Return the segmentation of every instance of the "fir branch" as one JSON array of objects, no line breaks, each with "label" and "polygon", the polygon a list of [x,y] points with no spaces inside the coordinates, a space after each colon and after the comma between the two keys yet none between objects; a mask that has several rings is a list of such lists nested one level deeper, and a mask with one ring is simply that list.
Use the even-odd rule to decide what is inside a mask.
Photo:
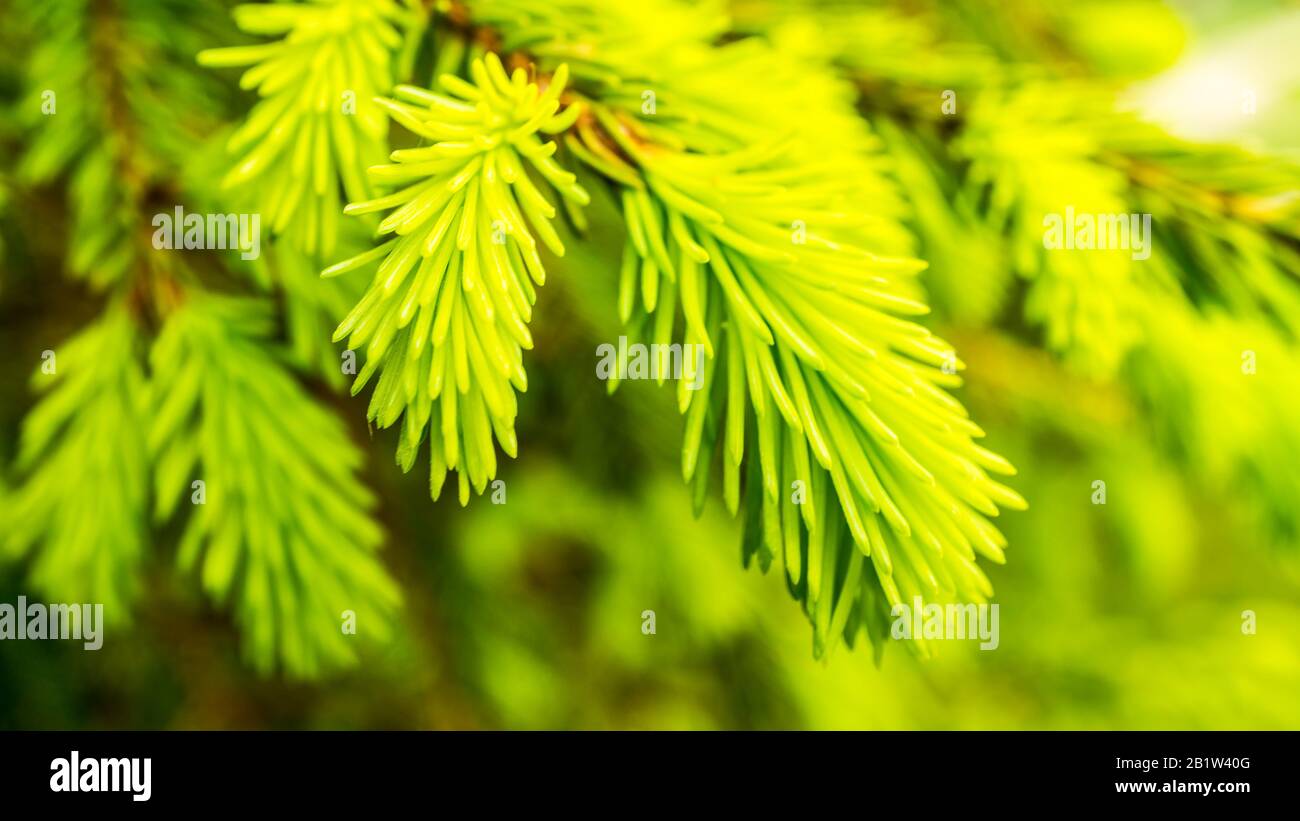
[{"label": "fir branch", "polygon": [[[156,464],[156,519],[170,519],[183,495],[198,499],[179,545],[181,568],[198,570],[205,591],[219,602],[233,602],[253,664],[265,672],[280,664],[292,675],[313,677],[325,670],[355,663],[355,650],[342,630],[344,611],[353,611],[366,636],[383,641],[399,598],[397,588],[373,555],[383,536],[367,512],[375,498],[354,476],[362,457],[336,418],[307,395],[266,349],[273,316],[264,307],[246,300],[190,293],[184,306],[172,313],[151,350],[153,404],[157,407],[148,436],[149,451]],[[201,475],[201,490],[190,481]]]},{"label": "fir branch", "polygon": [[9,558],[26,554],[39,544],[31,570],[33,582],[60,601],[103,603],[107,618],[118,623],[129,620],[129,608],[139,589],[139,572],[147,538],[146,504],[150,468],[140,421],[147,403],[147,389],[141,361],[140,343],[132,319],[121,303],[112,305],[101,318],[61,347],[55,358],[44,360],[32,383],[47,394],[24,421],[17,467],[27,474],[22,484],[0,499],[0,521],[7,523],[0,544]]},{"label": "fir branch", "polygon": [[[336,419],[298,388],[273,352],[269,313],[252,303],[184,299],[199,278],[195,267],[149,247],[148,214],[156,198],[176,202],[180,195],[165,163],[179,161],[204,124],[211,80],[158,80],[125,55],[137,38],[147,45],[160,29],[159,14],[173,12],[171,45],[154,46],[158,71],[192,48],[190,25],[213,21],[212,5],[165,2],[155,6],[98,3],[62,9],[43,19],[45,25],[67,26],[58,47],[89,56],[68,66],[66,83],[85,83],[101,90],[36,132],[25,166],[27,182],[44,181],[71,166],[75,209],[96,215],[80,233],[72,268],[93,270],[92,282],[117,290],[103,320],[58,355],[75,363],[93,346],[102,383],[86,377],[71,378],[31,413],[25,434],[31,454],[46,453],[46,462],[0,502],[25,520],[5,542],[9,554],[22,554],[39,542],[32,580],[49,591],[85,589],[125,619],[148,529],[137,521],[155,484],[160,521],[167,518],[198,464],[221,489],[190,521],[181,553],[185,564],[200,566],[205,587],[213,597],[234,600],[254,664],[263,671],[278,667],[303,677],[354,662],[355,650],[340,628],[343,610],[354,611],[370,637],[384,638],[398,600],[396,588],[372,555],[382,536],[368,511],[374,502],[352,474],[361,456],[345,442],[323,455],[316,440],[344,440]],[[151,382],[146,386],[136,347],[155,322],[164,327],[153,347]],[[157,81],[193,105],[162,116]],[[110,508],[83,501],[84,484],[93,480],[112,487],[97,494]],[[86,454],[109,448],[116,473]],[[64,131],[102,136],[70,148]],[[139,431],[142,416],[154,425],[147,447]],[[300,485],[296,496],[267,485]],[[320,291],[318,278],[304,280]],[[60,594],[71,601],[88,596]],[[59,433],[59,447],[47,443]]]},{"label": "fir branch", "polygon": [[[561,10],[528,11],[508,1],[481,4],[508,43],[524,44],[549,70],[556,55],[603,55],[604,61],[580,61],[574,71],[591,103],[592,118],[578,118],[566,144],[578,158],[619,186],[629,237],[621,274],[620,313],[634,333],[661,343],[674,339],[703,346],[707,357],[700,391],[690,391],[686,373],[677,390],[686,425],[682,470],[702,503],[715,447],[723,456],[724,496],[734,514],[745,497],[745,554],[766,565],[780,558],[792,590],[814,622],[814,650],[820,655],[866,626],[877,642],[883,612],[915,594],[982,601],[992,590],[974,561],[976,552],[1000,562],[1005,541],[983,517],[997,514],[997,505],[1022,507],[1023,499],[985,473],[1013,473],[1010,464],[971,441],[982,433],[942,388],[958,385],[956,358],[946,344],[904,317],[926,312],[909,277],[924,265],[898,254],[911,244],[900,223],[903,207],[872,151],[878,145],[851,111],[852,91],[752,40],[719,47],[709,44],[710,25],[652,31],[654,59],[600,26],[572,41],[562,18],[585,19],[619,13],[602,3],[570,4]],[[681,6],[662,3],[664,18],[680,22]],[[646,107],[641,83],[652,89],[657,106]],[[679,303],[683,329],[676,337]]]},{"label": "fir branch", "polygon": [[[1044,83],[1022,85],[1014,91],[993,90],[982,93],[974,102],[952,150],[967,166],[963,187],[967,198],[984,204],[983,217],[992,232],[1010,234],[1009,254],[1014,270],[1034,283],[1025,303],[1026,316],[1046,328],[1048,346],[1066,356],[1081,370],[1101,376],[1112,375],[1142,335],[1136,321],[1140,303],[1139,269],[1128,249],[1093,250],[1085,254],[1058,253],[1044,247],[1044,230],[1048,217],[1063,218],[1068,209],[1084,214],[1128,214],[1125,176],[1096,162],[1101,150],[1096,133],[1114,125],[1107,98],[1082,87]],[[1096,124],[1096,129],[1083,130],[1077,125],[1081,119]]]},{"label": "fir branch", "polygon": [[[974,205],[976,234],[960,245],[968,253],[1006,243],[1017,273],[1032,281],[1022,310],[1047,329],[1048,345],[1087,373],[1119,377],[1141,399],[1165,446],[1215,489],[1243,483],[1256,487],[1258,499],[1281,499],[1289,493],[1290,479],[1278,467],[1278,454],[1291,452],[1288,440],[1267,446],[1250,433],[1263,425],[1246,418],[1273,419],[1284,430],[1278,399],[1284,374],[1244,374],[1237,360],[1249,354],[1269,362],[1284,358],[1300,327],[1300,200],[1300,166],[1286,159],[1182,140],[1121,110],[1115,91],[1095,76],[1086,82],[1074,76],[1082,63],[1095,75],[1139,74],[1160,64],[1169,53],[1144,44],[1140,55],[1121,32],[1103,50],[1074,12],[1047,15],[1034,24],[1060,28],[1061,59],[1026,69],[1006,54],[1004,35],[1022,23],[1001,11],[990,14],[1007,25],[956,25],[933,40],[934,49],[952,55],[981,45],[1003,56],[978,86],[959,76],[922,78],[884,51],[861,52],[831,45],[832,58],[854,75],[871,115],[897,117],[915,132],[908,146],[897,133],[891,147],[913,195],[914,221],[937,263],[932,274],[941,293],[959,288],[968,299],[972,264],[943,264],[942,249],[967,232],[965,216]],[[1150,258],[1134,265],[1123,253],[1043,254],[1041,216],[1067,207],[1110,213],[1149,213],[1156,228]],[[1154,5],[1133,9],[1164,46],[1182,41]],[[955,110],[938,119],[940,82],[961,90]],[[1297,531],[1287,516],[1272,516],[1273,531],[1285,541]],[[1206,394],[1221,397],[1212,408],[1187,409]],[[848,43],[861,41],[852,20],[842,20]],[[882,78],[893,86],[890,96],[879,93]]]},{"label": "fir branch", "polygon": [[252,66],[241,76],[241,88],[256,89],[261,99],[229,141],[227,148],[241,158],[222,180],[224,188],[252,187],[257,206],[275,235],[285,235],[294,246],[309,255],[327,257],[334,253],[341,206],[339,185],[349,200],[368,200],[372,190],[360,170],[381,160],[385,152],[386,118],[371,100],[393,86],[405,40],[419,31],[420,16],[391,0],[335,0],[305,4],[245,5],[235,8],[235,19],[241,30],[258,35],[284,35],[271,43],[204,50],[197,55],[200,64],[210,67]]},{"label": "fir branch", "polygon": [[457,470],[461,504],[467,503],[471,486],[480,494],[497,472],[493,436],[510,457],[517,453],[515,391],[527,389],[521,351],[533,347],[527,325],[544,272],[537,239],[558,256],[565,250],[550,223],[557,212],[536,184],[542,181],[567,201],[584,205],[588,196],[551,157],[557,146],[539,139],[539,133],[563,130],[578,112],[573,108],[559,112],[566,71],[561,67],[544,92],[518,68],[510,77],[494,54],[472,65],[473,84],[447,74],[440,80],[450,97],[410,86],[398,86],[395,99],[379,100],[397,121],[432,145],[392,152],[393,163],[369,169],[372,179],[400,188],[393,193],[347,206],[347,213],[392,212],[379,224],[380,233],[398,235],[376,248],[326,269],[327,278],[379,262],[370,289],[334,333],[352,349],[366,348],[366,363],[352,387],[358,393],[376,372],[381,372],[367,415],[382,428],[406,414],[397,459],[405,471],[412,467],[427,428],[431,430],[431,493],[437,499],[448,470]]},{"label": "fir branch", "polygon": [[[215,85],[176,69],[190,52],[184,51],[200,28],[212,24],[214,4],[164,0],[155,4],[115,3],[104,0],[71,0],[67,3],[21,1],[17,11],[38,46],[29,65],[28,90],[17,111],[31,137],[18,167],[18,180],[28,184],[46,183],[67,172],[73,224],[78,240],[68,260],[70,271],[102,290],[128,279],[135,267],[149,264],[142,218],[148,198],[174,189],[159,157],[183,158],[194,138],[212,126]],[[183,104],[170,103],[164,117],[159,99],[184,100]],[[169,26],[168,37],[156,36],[161,25]]]},{"label": "fir branch", "polygon": [[322,280],[314,274],[341,249],[356,254],[367,240],[355,235],[373,230],[373,222],[353,227],[340,218],[343,201],[368,199],[374,192],[362,169],[382,161],[388,144],[385,113],[373,102],[374,95],[387,92],[411,60],[411,49],[426,20],[424,10],[389,0],[335,0],[307,4],[238,6],[234,18],[241,29],[255,35],[284,35],[270,43],[204,50],[197,55],[200,64],[211,67],[250,66],[241,77],[241,88],[257,90],[260,98],[241,127],[228,138],[227,150],[240,158],[221,178],[222,197],[263,215],[268,230],[285,241],[268,245],[266,262],[252,266],[262,285],[271,280],[286,293],[287,329],[295,362],[326,378],[332,385],[342,385],[344,372],[327,336],[361,294],[351,281]]}]

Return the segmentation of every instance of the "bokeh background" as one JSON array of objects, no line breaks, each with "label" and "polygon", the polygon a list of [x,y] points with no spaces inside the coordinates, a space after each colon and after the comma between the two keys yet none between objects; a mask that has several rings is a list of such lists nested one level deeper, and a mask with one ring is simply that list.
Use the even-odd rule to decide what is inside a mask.
[{"label": "bokeh background", "polygon": [[[430,502],[422,473],[403,474],[391,463],[396,431],[367,431],[364,401],[316,384],[368,453],[363,480],[378,493],[386,541],[381,558],[401,584],[405,605],[392,643],[367,649],[359,668],[310,683],[258,675],[243,661],[231,619],[173,572],[175,531],[157,533],[133,624],[111,633],[97,654],[63,642],[0,642],[0,728],[628,728],[1147,729],[1300,728],[1300,544],[1287,526],[1300,498],[1261,495],[1165,434],[1185,414],[1162,390],[1160,372],[1099,379],[1045,350],[1034,329],[1006,312],[963,312],[964,268],[939,265],[921,281],[936,294],[932,327],[954,342],[968,367],[960,397],[989,435],[985,442],[1019,467],[1011,484],[1029,500],[1030,509],[998,520],[1010,543],[1006,566],[986,566],[1000,606],[1001,647],[981,653],[973,643],[946,642],[929,661],[890,645],[878,665],[863,647],[814,661],[809,628],[778,577],[740,567],[740,527],[714,498],[697,520],[677,469],[681,424],[668,390],[632,381],[610,398],[593,374],[595,345],[618,336],[613,275],[622,231],[610,202],[596,198],[590,237],[554,266],[536,312],[529,390],[520,397],[521,458],[503,464],[507,504]],[[1300,94],[1300,9],[1288,3],[1080,4],[1089,11],[1062,29],[1124,82],[1124,99],[1177,133],[1296,157]],[[103,297],[64,274],[73,240],[61,185],[25,185],[14,172],[23,135],[7,125],[0,191],[0,460],[7,485],[22,418],[36,401],[28,381],[41,356],[95,315]],[[22,98],[24,53],[10,28],[0,60],[0,92],[9,106]],[[1258,114],[1248,118],[1205,115],[1217,92],[1231,109],[1244,83],[1257,90]],[[0,602],[28,592],[25,561],[0,564]],[[1207,378],[1186,409],[1214,407],[1241,388]],[[215,101],[235,123],[249,104],[228,75]],[[214,16],[206,48],[241,41]],[[1273,439],[1296,435],[1279,428],[1251,438],[1261,460]],[[739,3],[738,19],[758,19],[769,4]],[[656,611],[657,634],[642,635],[641,612]],[[1092,482],[1107,482],[1107,505],[1092,504]],[[1257,614],[1256,634],[1241,631],[1244,610]],[[1300,368],[1295,345],[1275,368]],[[1246,414],[1245,424],[1278,425],[1278,418]],[[921,68],[945,55],[922,51],[914,57]],[[949,253],[963,259],[969,251],[955,240]],[[1215,438],[1213,423],[1194,435]]]}]

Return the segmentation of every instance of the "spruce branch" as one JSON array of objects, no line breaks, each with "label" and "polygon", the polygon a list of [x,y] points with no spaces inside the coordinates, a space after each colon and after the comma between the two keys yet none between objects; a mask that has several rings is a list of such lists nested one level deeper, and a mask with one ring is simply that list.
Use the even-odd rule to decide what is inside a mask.
[{"label": "spruce branch", "polygon": [[[196,31],[225,17],[216,4],[164,0],[157,4],[71,3],[28,9],[33,25],[73,58],[56,70],[59,109],[33,129],[19,175],[24,183],[50,182],[67,171],[79,242],[71,244],[70,268],[112,293],[102,318],[56,353],[64,370],[37,376],[56,386],[27,418],[19,467],[29,475],[0,499],[5,521],[19,522],[2,540],[9,557],[33,553],[32,580],[64,601],[102,601],[112,620],[127,619],[149,530],[143,518],[153,487],[159,522],[169,517],[200,466],[218,490],[189,522],[181,552],[186,566],[198,566],[207,592],[234,603],[255,666],[307,677],[355,661],[355,649],[339,627],[344,610],[356,612],[367,636],[383,638],[398,600],[396,589],[372,554],[382,537],[371,515],[372,499],[353,474],[361,458],[335,419],[291,379],[276,350],[272,317],[261,304],[215,297],[186,299],[203,293],[199,281],[224,274],[214,256],[192,263],[150,247],[150,216],[159,201],[177,203],[190,184],[172,176],[201,132],[210,131],[217,86],[205,73],[168,71],[175,64],[192,64]],[[147,373],[140,357],[160,325]],[[186,101],[164,113],[162,99]],[[319,453],[319,441],[336,443]],[[317,289],[319,278],[302,276]]]},{"label": "spruce branch", "polygon": [[[968,165],[962,187],[968,200],[984,203],[983,217],[991,231],[1011,236],[1009,251],[1013,269],[1033,283],[1025,304],[1026,316],[1045,327],[1048,347],[1063,354],[1081,370],[1101,376],[1113,374],[1142,335],[1137,323],[1143,272],[1128,249],[1094,250],[1085,254],[1056,253],[1043,246],[1045,219],[1067,213],[1108,214],[1129,213],[1125,175],[1095,161],[1101,150],[1097,133],[1113,126],[1105,99],[1086,88],[1057,83],[1040,83],[983,92],[972,104],[962,132],[952,146],[954,154]],[[1095,123],[1097,129],[1079,129],[1079,120]]]},{"label": "spruce branch", "polygon": [[[147,300],[166,289],[166,278],[147,249],[142,213],[149,190],[157,183],[158,171],[138,141],[137,116],[150,81],[137,63],[122,59],[116,32],[137,32],[169,7],[120,9],[105,3],[74,2],[66,4],[22,3],[17,12],[25,28],[41,42],[29,64],[29,91],[23,119],[31,134],[16,175],[23,184],[47,183],[66,173],[75,235],[68,262],[72,275],[113,293],[101,317],[62,347],[37,378],[36,387],[51,391],[26,418],[18,469],[28,472],[22,484],[5,497],[3,521],[15,523],[4,541],[10,556],[34,553],[30,576],[36,585],[68,601],[100,601],[113,621],[128,621],[148,532],[143,516],[152,469],[138,428],[147,408],[140,319]],[[155,44],[153,54],[161,65],[173,61],[175,53]],[[176,117],[163,130],[174,129],[188,118]],[[202,13],[180,14],[185,25]]]},{"label": "spruce branch", "polygon": [[[1108,78],[1140,75],[1161,67],[1182,40],[1164,8],[1142,3],[1134,12],[1148,30],[1137,50],[1124,31],[1102,41],[1090,38],[1084,10],[1047,14],[1028,24],[1053,31],[1062,49],[1045,62],[1027,67],[1006,43],[1027,20],[1000,8],[983,23],[948,16],[945,28],[926,22],[933,52],[994,55],[977,74],[968,71],[924,76],[887,49],[867,50],[848,47],[867,36],[857,15],[838,16],[827,57],[856,80],[867,115],[881,122],[912,198],[912,222],[925,241],[924,254],[935,263],[930,280],[939,293],[959,293],[968,304],[972,282],[987,282],[995,295],[1009,292],[986,261],[1004,254],[1031,284],[1020,310],[1046,329],[1048,345],[1086,373],[1117,377],[1139,398],[1160,442],[1213,489],[1249,485],[1261,501],[1288,498],[1293,480],[1279,465],[1294,446],[1284,434],[1270,444],[1258,439],[1260,429],[1284,430],[1285,369],[1253,370],[1253,362],[1284,362],[1300,328],[1300,169],[1292,159],[1181,139],[1125,110]],[[1150,258],[1134,264],[1123,253],[1043,254],[1041,216],[1068,206],[1097,213],[1150,213],[1154,227]],[[948,300],[942,301],[949,317],[980,320],[991,315]],[[1272,515],[1270,525],[1281,542],[1294,538],[1294,517]],[[776,25],[787,40],[797,21],[775,22],[769,5],[752,25]],[[940,93],[958,88],[957,107],[938,117]],[[961,260],[945,258],[955,236],[965,237]],[[823,10],[807,15],[810,26],[827,19]],[[1206,395],[1217,397],[1210,407],[1199,402]]]},{"label": "spruce branch", "polygon": [[[149,456],[157,463],[155,519],[160,522],[170,519],[184,494],[197,500],[179,545],[180,568],[198,571],[204,590],[219,602],[232,602],[245,635],[249,657],[257,668],[266,672],[281,664],[291,675],[313,677],[328,669],[355,663],[355,650],[341,628],[344,611],[353,611],[369,638],[385,639],[400,593],[374,555],[383,535],[368,513],[376,500],[354,475],[362,459],[338,420],[303,391],[266,348],[274,320],[266,306],[245,299],[190,292],[183,306],[171,313],[150,353],[154,413],[148,435]],[[201,492],[188,480],[201,475]]]},{"label": "spruce branch", "polygon": [[[335,275],[383,259],[368,295],[337,331],[350,348],[370,344],[364,371],[353,389],[383,369],[368,412],[382,427],[407,412],[399,461],[409,466],[429,416],[464,397],[487,409],[503,448],[513,453],[513,393],[501,409],[477,397],[478,379],[523,388],[515,343],[496,374],[489,351],[463,353],[455,316],[473,317],[467,339],[497,326],[487,308],[520,307],[511,290],[490,287],[475,318],[471,279],[442,271],[485,246],[489,213],[507,214],[508,239],[529,241],[499,253],[505,285],[529,266],[530,227],[547,240],[550,205],[540,215],[520,196],[529,224],[477,192],[507,126],[530,143],[526,156],[543,156],[532,134],[538,129],[563,133],[564,149],[617,190],[630,235],[620,274],[619,313],[634,334],[701,345],[707,357],[700,391],[679,383],[679,406],[686,416],[682,471],[702,504],[714,452],[722,452],[725,501],[736,514],[745,505],[745,556],[767,566],[779,556],[795,596],[814,622],[814,650],[821,656],[865,626],[874,641],[890,605],[925,596],[982,600],[993,591],[975,561],[976,552],[1000,562],[1005,540],[985,518],[1024,501],[988,473],[1014,473],[1007,461],[973,443],[983,433],[943,388],[957,386],[960,363],[945,342],[908,318],[927,312],[912,278],[924,265],[908,256],[901,198],[880,169],[879,143],[852,112],[853,91],[754,39],[722,46],[711,43],[726,23],[712,6],[694,10],[676,2],[634,12],[618,4],[576,2],[544,6],[497,0],[464,5],[472,22],[492,28],[502,49],[549,81],[544,93],[519,69],[509,78],[493,52],[470,65],[474,84],[443,77],[443,85],[461,100],[407,88],[387,104],[395,120],[435,144],[393,153],[395,162],[372,172],[395,183],[413,183],[394,195],[355,205],[350,210],[396,209],[380,226],[399,238],[325,271]],[[480,492],[495,468],[488,425],[442,411],[442,444],[432,435],[434,487],[464,451],[470,477],[460,474],[461,502],[471,486]],[[555,164],[536,166],[565,200],[584,201],[571,175]],[[763,96],[739,94],[751,77],[766,77]],[[545,110],[501,105],[547,99]],[[561,95],[571,63],[573,95]]]},{"label": "spruce branch", "polygon": [[93,323],[62,346],[53,362],[53,373],[40,368],[31,382],[46,395],[24,420],[17,468],[27,474],[22,484],[0,498],[0,520],[6,523],[0,544],[9,559],[25,555],[39,544],[31,571],[32,582],[62,601],[103,603],[107,618],[119,623],[129,620],[130,607],[139,589],[139,572],[147,538],[147,502],[150,468],[140,421],[148,402],[140,339],[127,309],[118,301]]},{"label": "spruce branch", "polygon": [[255,193],[255,202],[275,235],[285,235],[295,247],[310,255],[330,256],[334,252],[341,206],[339,184],[348,200],[369,199],[371,187],[359,170],[380,160],[386,151],[386,118],[371,100],[393,86],[405,37],[418,31],[419,16],[391,0],[333,0],[302,4],[240,5],[234,11],[237,26],[250,34],[284,37],[268,43],[204,50],[197,55],[200,65],[217,68],[250,66],[241,77],[241,88],[256,89],[261,98],[240,128],[229,138],[228,149],[241,157],[221,181],[224,188],[250,187]]},{"label": "spruce branch", "polygon": [[[922,267],[913,260],[878,256],[843,241],[833,184],[816,169],[770,151],[714,156],[645,150],[626,138],[620,143],[644,171],[646,189],[623,192],[630,236],[619,300],[625,317],[661,345],[672,338],[679,293],[687,344],[703,345],[707,357],[702,390],[692,392],[680,381],[678,394],[686,425],[682,472],[701,502],[715,445],[722,454],[726,503],[737,514],[745,473],[746,557],[756,554],[763,567],[778,559],[813,620],[816,653],[828,651],[842,632],[852,639],[878,584],[889,607],[918,596],[983,601],[992,589],[974,562],[976,552],[1001,562],[1004,542],[980,515],[996,515],[998,505],[1023,508],[1023,500],[985,472],[1013,473],[1008,463],[971,441],[983,433],[942,389],[959,383],[944,366],[961,367],[946,344],[906,318],[926,311],[898,285]],[[824,235],[810,234],[805,244],[792,243],[788,228],[795,213],[827,226]],[[863,559],[871,559],[875,577],[863,576]],[[745,461],[746,438],[758,447]]]},{"label": "spruce branch", "polygon": [[517,455],[515,391],[527,389],[522,351],[533,346],[528,327],[536,292],[546,280],[538,240],[557,256],[565,250],[551,223],[556,209],[539,188],[539,182],[571,203],[586,204],[587,194],[552,157],[557,147],[538,135],[564,130],[579,113],[577,108],[559,109],[567,71],[561,66],[543,91],[518,68],[508,77],[499,59],[491,53],[471,66],[472,83],[447,74],[440,79],[447,96],[411,86],[396,87],[396,98],[378,100],[397,122],[432,144],[393,152],[393,163],[370,168],[371,179],[398,188],[393,193],[347,206],[348,214],[391,211],[379,225],[379,233],[397,235],[374,249],[325,269],[327,278],[379,263],[368,291],[335,332],[335,340],[347,339],[348,349],[365,348],[366,363],[352,386],[355,395],[380,371],[367,416],[382,428],[405,416],[397,459],[405,471],[411,468],[428,428],[431,452],[430,485],[433,498],[438,498],[448,470],[457,470],[460,502],[466,504],[471,486],[479,494],[496,474],[495,438],[507,455]]},{"label": "spruce branch", "polygon": [[338,359],[325,336],[361,294],[349,281],[322,280],[314,274],[338,253],[357,253],[367,240],[357,235],[373,229],[373,222],[352,227],[340,218],[344,201],[368,199],[374,193],[362,170],[383,160],[387,145],[387,119],[372,100],[408,71],[417,37],[423,30],[427,13],[419,6],[388,0],[333,0],[303,4],[236,6],[234,19],[241,30],[256,36],[281,36],[270,42],[200,51],[197,62],[212,68],[247,66],[239,86],[256,90],[260,98],[240,127],[227,139],[227,151],[239,159],[222,175],[220,187],[225,200],[261,214],[270,233],[282,239],[267,250],[267,262],[253,266],[260,281],[273,280],[287,295],[287,331],[296,361],[338,386],[343,382]]}]

